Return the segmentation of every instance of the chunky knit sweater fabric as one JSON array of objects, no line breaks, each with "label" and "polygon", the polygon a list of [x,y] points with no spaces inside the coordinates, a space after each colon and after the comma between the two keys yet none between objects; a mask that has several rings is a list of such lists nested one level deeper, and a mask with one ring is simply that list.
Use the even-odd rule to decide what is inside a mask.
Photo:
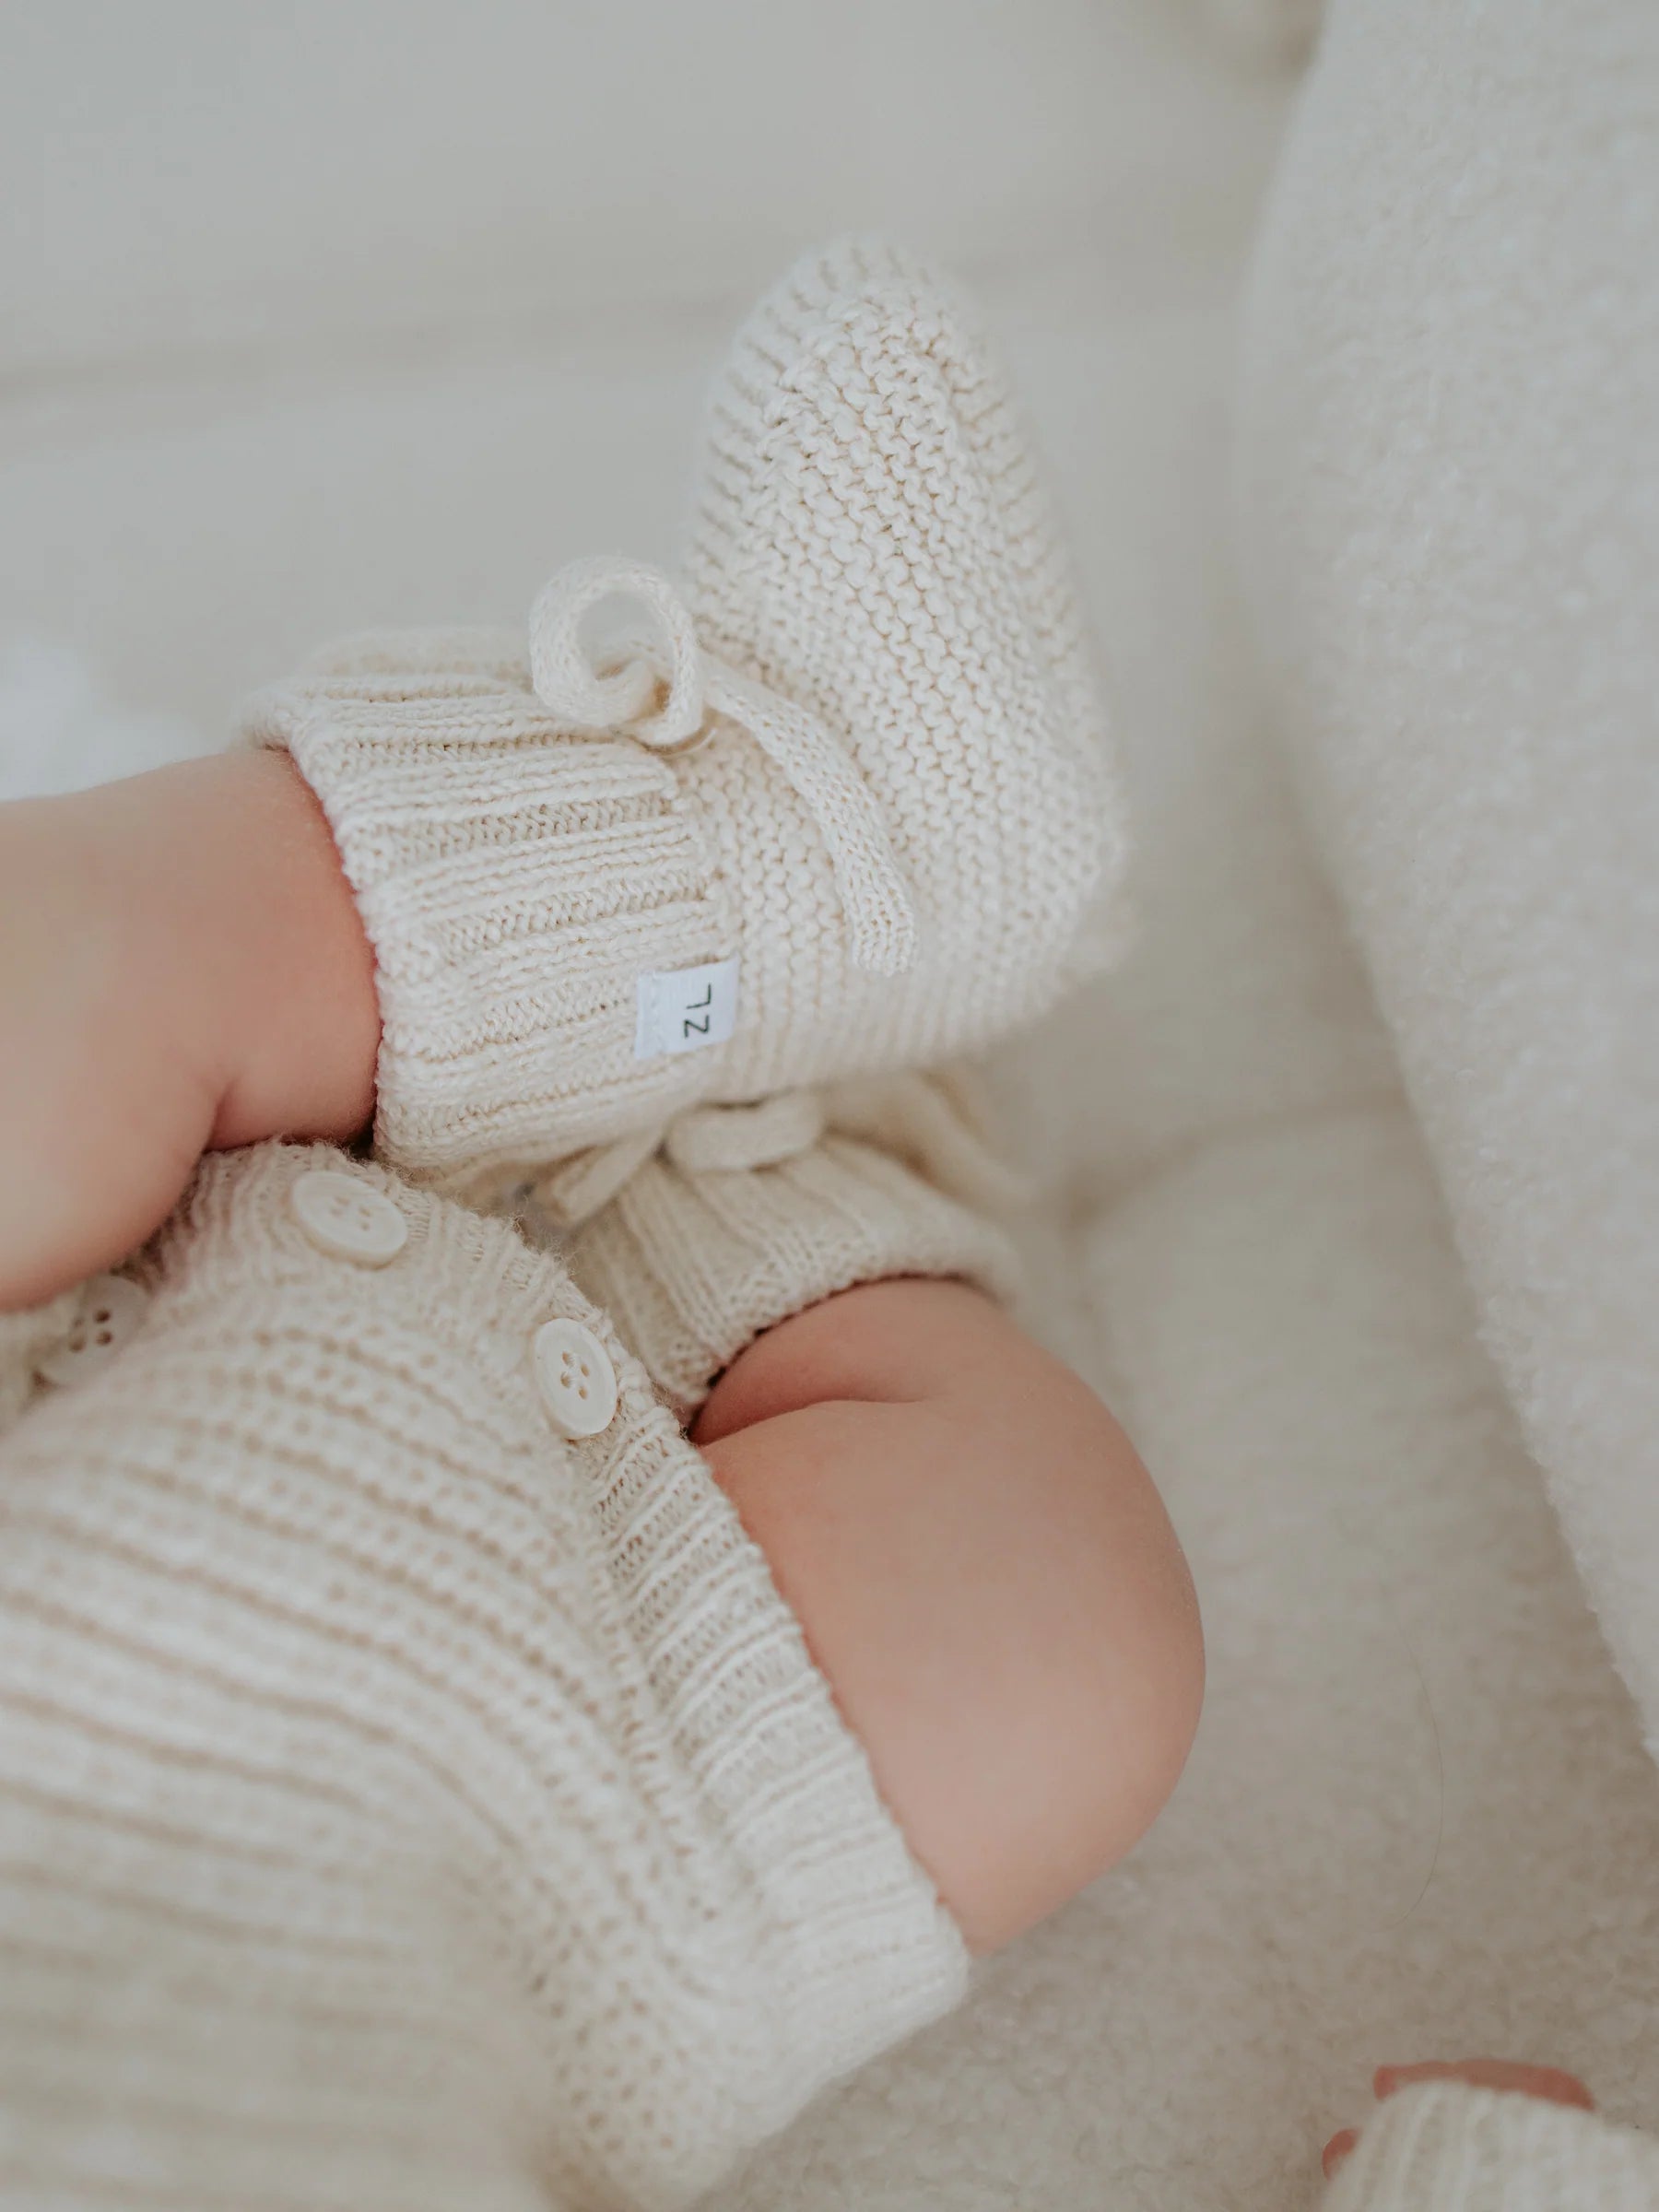
[{"label": "chunky knit sweater fabric", "polygon": [[[828,2080],[951,2003],[963,1986],[962,1946],[881,1802],[758,1551],[606,1319],[512,1230],[335,1153],[275,1145],[206,1161],[173,1221],[125,1277],[140,1288],[108,1355],[65,1353],[103,1287],[9,1335],[13,1403],[26,1367],[58,1372],[0,1441],[0,2180],[9,2203],[372,2206],[682,2204]],[[562,1320],[619,1393],[615,1415],[594,1437],[562,1435],[538,1377],[538,1334]],[[361,1187],[370,1229],[393,1231],[366,1255],[314,1237],[306,1204],[321,1169]]]}]

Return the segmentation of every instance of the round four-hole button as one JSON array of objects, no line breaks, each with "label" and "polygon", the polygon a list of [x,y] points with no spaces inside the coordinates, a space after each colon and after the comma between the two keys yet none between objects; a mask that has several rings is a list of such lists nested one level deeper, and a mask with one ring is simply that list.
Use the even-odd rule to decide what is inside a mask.
[{"label": "round four-hole button", "polygon": [[361,1179],[338,1171],[317,1170],[301,1174],[291,1186],[290,1206],[308,1239],[324,1253],[371,1267],[383,1266],[402,1250],[407,1239],[407,1226],[397,1206]]},{"label": "round four-hole button", "polygon": [[582,1324],[568,1319],[555,1319],[537,1328],[531,1341],[532,1359],[540,1394],[554,1428],[571,1440],[593,1437],[606,1429],[614,1418],[619,1395],[613,1364],[596,1336]]}]

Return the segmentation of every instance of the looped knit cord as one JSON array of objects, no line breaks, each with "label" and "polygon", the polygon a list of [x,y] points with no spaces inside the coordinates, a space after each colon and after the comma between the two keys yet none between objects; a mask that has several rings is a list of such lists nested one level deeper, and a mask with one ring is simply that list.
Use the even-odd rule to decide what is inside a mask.
[{"label": "looped knit cord", "polygon": [[648,1161],[662,1153],[685,1173],[747,1172],[780,1165],[810,1151],[831,1127],[867,1139],[912,1160],[932,1184],[991,1216],[1010,1212],[1030,1199],[1022,1180],[1002,1162],[960,1100],[951,1096],[940,1078],[917,1073],[877,1082],[794,1089],[755,1103],[700,1106],[648,1129],[589,1149],[554,1166],[520,1193],[561,1230],[578,1230],[605,1209]]},{"label": "looped knit cord", "polygon": [[799,1156],[817,1143],[825,1132],[829,1117],[821,1091],[805,1089],[777,1094],[759,1103],[695,1108],[679,1115],[670,1125],[663,1147],[673,1162],[685,1171],[750,1171]]},{"label": "looped knit cord", "polygon": [[560,1227],[577,1229],[605,1208],[646,1161],[661,1151],[687,1171],[727,1171],[744,1172],[780,1164],[810,1149],[824,1133],[828,1119],[821,1092],[805,1089],[778,1094],[759,1103],[693,1108],[659,1126],[597,1147],[561,1163],[536,1180],[527,1195]]},{"label": "looped knit cord", "polygon": [[[744,677],[699,645],[689,613],[669,578],[653,567],[613,556],[571,562],[538,594],[530,619],[530,666],[535,692],[562,727],[578,735],[621,733],[661,753],[691,747],[708,736],[712,719],[742,727],[776,764],[814,816],[832,865],[856,963],[877,975],[897,975],[912,965],[918,950],[914,907],[878,808],[842,746],[817,717],[753,679]],[[596,666],[583,630],[589,617],[613,599],[645,608],[653,619],[647,630],[625,632],[608,666]]]}]

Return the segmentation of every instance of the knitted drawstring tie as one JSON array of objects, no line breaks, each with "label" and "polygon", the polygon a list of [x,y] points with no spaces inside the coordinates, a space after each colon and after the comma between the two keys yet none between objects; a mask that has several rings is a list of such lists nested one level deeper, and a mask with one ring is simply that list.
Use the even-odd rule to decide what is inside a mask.
[{"label": "knitted drawstring tie", "polygon": [[[688,749],[705,739],[719,720],[744,728],[779,768],[815,818],[830,859],[857,965],[878,975],[898,975],[912,963],[917,950],[915,912],[879,810],[841,742],[814,715],[700,648],[688,610],[668,577],[653,567],[619,558],[597,557],[571,563],[552,579],[536,599],[530,619],[530,664],[535,690],[562,730],[583,736],[619,732],[662,753]],[[582,631],[586,618],[613,599],[643,606],[653,619],[646,635],[629,629],[608,666],[596,667]]]},{"label": "knitted drawstring tie", "polygon": [[684,1111],[665,1124],[591,1148],[550,1168],[521,1191],[547,1222],[564,1231],[577,1229],[605,1208],[646,1162],[661,1152],[685,1174],[755,1171],[782,1164],[810,1150],[830,1129],[876,1141],[913,1161],[936,1187],[987,1214],[1006,1214],[1030,1198],[1023,1182],[992,1150],[965,1101],[946,1080],[914,1073],[781,1092],[759,1102],[707,1105]]}]

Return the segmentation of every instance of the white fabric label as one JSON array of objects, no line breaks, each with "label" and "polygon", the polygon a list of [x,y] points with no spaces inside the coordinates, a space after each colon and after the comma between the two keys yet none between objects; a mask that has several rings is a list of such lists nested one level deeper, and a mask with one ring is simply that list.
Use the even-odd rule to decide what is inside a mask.
[{"label": "white fabric label", "polygon": [[731,1037],[735,1024],[739,959],[735,957],[677,971],[644,972],[638,978],[635,1055],[638,1060],[694,1051],[723,1042]]}]

